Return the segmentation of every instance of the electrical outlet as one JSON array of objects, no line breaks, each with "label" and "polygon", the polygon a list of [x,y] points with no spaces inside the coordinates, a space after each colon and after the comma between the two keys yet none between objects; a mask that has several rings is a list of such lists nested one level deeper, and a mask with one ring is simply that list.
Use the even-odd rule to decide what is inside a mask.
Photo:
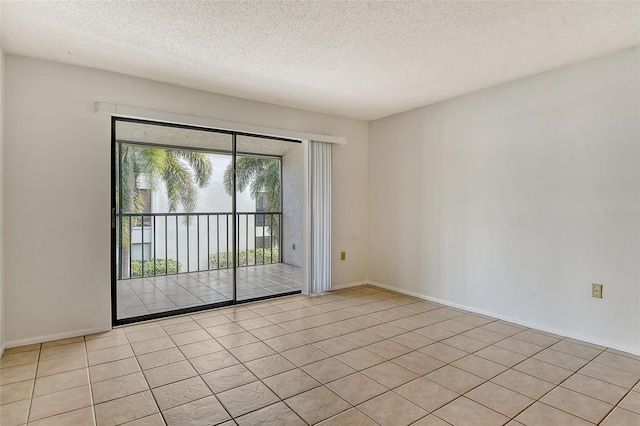
[{"label": "electrical outlet", "polygon": [[597,298],[602,298],[603,296],[603,286],[602,284],[592,283],[592,297]]},{"label": "electrical outlet", "polygon": [[342,261],[346,260],[346,252],[344,251],[342,251],[340,256],[340,260]]}]

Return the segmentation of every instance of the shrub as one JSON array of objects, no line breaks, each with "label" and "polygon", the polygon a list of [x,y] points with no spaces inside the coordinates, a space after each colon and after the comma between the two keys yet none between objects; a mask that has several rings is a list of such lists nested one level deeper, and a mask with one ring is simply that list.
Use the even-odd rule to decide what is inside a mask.
[{"label": "shrub", "polygon": [[[244,250],[240,250],[238,253],[239,257],[238,262],[238,266],[246,266],[259,264],[280,263],[279,251],[277,247],[272,249],[268,248],[263,248]],[[232,252],[221,252],[210,255],[209,260],[209,269],[223,269],[233,267],[232,256]]]},{"label": "shrub", "polygon": [[[144,276],[152,276],[178,273],[181,269],[181,265],[179,262],[169,259],[166,263],[164,259],[155,259],[155,271],[154,268],[154,259],[144,260]],[[131,260],[131,278],[140,277],[142,276],[142,261],[138,260]]]}]

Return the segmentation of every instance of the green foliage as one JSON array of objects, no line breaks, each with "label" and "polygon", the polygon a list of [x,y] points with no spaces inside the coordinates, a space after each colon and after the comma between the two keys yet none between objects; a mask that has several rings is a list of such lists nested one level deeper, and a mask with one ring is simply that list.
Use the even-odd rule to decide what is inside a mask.
[{"label": "green foliage", "polygon": [[[238,266],[247,266],[259,264],[263,264],[276,263],[280,262],[279,251],[277,247],[271,248],[263,248],[244,250],[240,250],[238,253],[239,257]],[[222,269],[231,268],[233,265],[232,256],[232,252],[219,252],[209,256],[209,269]]]},{"label": "green foliage", "polygon": [[[144,276],[147,277],[152,276],[178,273],[181,269],[181,264],[174,260],[169,259],[165,264],[165,259],[155,259],[155,271],[154,268],[154,259],[144,260]],[[131,278],[142,277],[142,261],[138,260],[131,260]]]}]

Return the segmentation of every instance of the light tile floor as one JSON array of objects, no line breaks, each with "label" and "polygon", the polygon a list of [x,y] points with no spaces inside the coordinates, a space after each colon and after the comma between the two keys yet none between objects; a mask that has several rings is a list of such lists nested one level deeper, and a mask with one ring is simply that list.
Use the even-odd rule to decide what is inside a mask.
[{"label": "light tile floor", "polygon": [[118,328],[106,333],[8,349],[0,362],[1,425],[181,425],[306,425],[482,425],[640,425],[640,357],[543,332],[367,286],[311,296],[293,296]]},{"label": "light tile floor", "polygon": [[[130,279],[117,281],[117,295],[118,319],[132,318],[138,316],[227,301],[231,300],[233,293],[232,283],[233,283],[232,271],[228,269],[211,271],[177,274],[164,276]],[[237,268],[237,297],[239,301],[268,296],[302,290],[302,268],[283,263],[277,263]]]}]

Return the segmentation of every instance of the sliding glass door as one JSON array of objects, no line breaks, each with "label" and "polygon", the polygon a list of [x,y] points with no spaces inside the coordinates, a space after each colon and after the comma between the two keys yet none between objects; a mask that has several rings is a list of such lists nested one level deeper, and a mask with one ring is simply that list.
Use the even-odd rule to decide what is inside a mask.
[{"label": "sliding glass door", "polygon": [[285,294],[300,292],[302,284],[300,246],[301,189],[295,182],[302,179],[302,146],[297,141],[269,138],[232,132],[114,118],[112,129],[113,158],[112,231],[112,304],[114,324],[121,324]]}]

